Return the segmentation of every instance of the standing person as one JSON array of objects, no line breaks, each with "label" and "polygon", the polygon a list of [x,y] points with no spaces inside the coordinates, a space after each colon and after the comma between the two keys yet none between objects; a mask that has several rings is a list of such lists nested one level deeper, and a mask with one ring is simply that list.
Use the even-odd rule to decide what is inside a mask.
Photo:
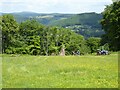
[{"label": "standing person", "polygon": [[61,56],[65,56],[65,46],[63,44],[61,50],[60,54]]}]

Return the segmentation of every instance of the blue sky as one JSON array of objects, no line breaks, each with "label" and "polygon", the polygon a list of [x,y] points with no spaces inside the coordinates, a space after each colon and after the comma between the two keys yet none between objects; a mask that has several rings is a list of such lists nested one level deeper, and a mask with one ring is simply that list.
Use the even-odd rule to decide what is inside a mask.
[{"label": "blue sky", "polygon": [[1,0],[0,5],[0,12],[5,12],[9,13],[14,12],[20,12],[27,11],[41,13],[77,13],[92,12],[101,13],[104,9],[106,4],[107,5],[108,5],[112,3],[112,0]]}]

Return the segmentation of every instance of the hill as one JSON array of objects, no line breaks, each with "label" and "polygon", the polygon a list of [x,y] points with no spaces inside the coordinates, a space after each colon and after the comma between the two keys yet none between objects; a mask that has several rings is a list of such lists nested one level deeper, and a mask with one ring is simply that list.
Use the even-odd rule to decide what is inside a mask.
[{"label": "hill", "polygon": [[[101,27],[100,23],[99,23],[102,18],[102,15],[101,14],[93,13],[95,12],[90,13],[74,14],[67,14],[53,13],[49,14],[45,13],[41,13],[27,12],[22,12],[18,13],[8,13],[13,15],[14,15],[14,16],[19,23],[29,19],[34,19],[43,24],[49,26],[57,26],[61,27],[68,28],[86,37],[86,38],[94,36],[92,37],[100,37],[104,32],[101,28]],[[1,14],[5,14],[7,13],[3,13]]]},{"label": "hill", "polygon": [[86,38],[94,36],[92,37],[100,37],[103,33],[104,35],[104,32],[101,27],[100,20],[102,19],[102,15],[101,14],[93,13],[83,13],[81,14],[76,14],[70,17],[65,19],[61,19],[54,21],[49,24],[52,26],[58,26],[71,29],[72,30],[80,34],[81,34],[86,37]]},{"label": "hill", "polygon": [[45,25],[49,25],[52,21],[53,22],[57,20],[61,20],[63,18],[68,18],[74,15],[72,14],[65,14],[53,13],[49,14],[45,13],[41,13],[27,12],[20,12],[18,13],[1,13],[4,14],[10,14],[14,15],[15,19],[16,17],[17,22],[19,22],[19,23],[28,19],[34,19]]},{"label": "hill", "polygon": [[101,14],[93,13],[83,13],[81,14],[76,14],[70,17],[65,19],[61,19],[50,23],[51,25],[64,26],[77,25],[86,25],[96,28],[101,28],[101,24],[100,26],[99,22],[102,18],[102,15]]}]

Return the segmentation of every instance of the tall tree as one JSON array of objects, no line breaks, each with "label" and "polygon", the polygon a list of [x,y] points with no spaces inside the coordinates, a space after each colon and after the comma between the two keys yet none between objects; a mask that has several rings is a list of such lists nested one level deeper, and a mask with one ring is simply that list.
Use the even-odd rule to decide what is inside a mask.
[{"label": "tall tree", "polygon": [[7,48],[9,48],[13,46],[15,46],[15,44],[18,45],[15,43],[16,41],[15,37],[16,38],[17,37],[19,26],[15,19],[14,19],[13,15],[7,14],[8,15],[4,15],[3,14],[2,19],[0,24],[2,28],[2,52],[4,53]]},{"label": "tall tree", "polygon": [[26,21],[21,23],[20,25],[19,32],[22,37],[24,42],[25,42],[25,44],[26,46],[27,44],[26,49],[28,52],[28,54],[34,54],[35,55],[40,54],[40,47],[41,49],[40,42],[40,33],[42,29],[43,26],[38,22],[35,20],[28,20]]},{"label": "tall tree", "polygon": [[102,41],[103,39],[103,44],[108,43],[109,43],[111,49],[116,51],[119,50],[120,50],[120,23],[119,25],[120,17],[120,1],[116,2],[114,2],[114,3],[106,7],[103,13],[102,12],[103,16],[103,19],[101,21],[102,26],[105,32],[105,35],[101,38],[103,38]]}]

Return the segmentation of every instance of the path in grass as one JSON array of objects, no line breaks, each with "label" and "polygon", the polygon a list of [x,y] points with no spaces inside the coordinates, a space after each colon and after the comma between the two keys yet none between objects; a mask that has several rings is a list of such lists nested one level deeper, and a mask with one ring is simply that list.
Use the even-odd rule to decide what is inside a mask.
[{"label": "path in grass", "polygon": [[84,56],[49,56],[51,57],[43,56],[31,56],[27,55],[21,56],[17,56],[3,55],[3,60],[2,64],[3,68],[2,67],[3,72],[2,76],[3,82],[3,87],[6,88],[41,88],[72,88],[98,88],[96,87],[105,88],[117,88],[118,86],[118,58],[117,54],[111,54],[113,55],[103,56],[86,55]]}]

